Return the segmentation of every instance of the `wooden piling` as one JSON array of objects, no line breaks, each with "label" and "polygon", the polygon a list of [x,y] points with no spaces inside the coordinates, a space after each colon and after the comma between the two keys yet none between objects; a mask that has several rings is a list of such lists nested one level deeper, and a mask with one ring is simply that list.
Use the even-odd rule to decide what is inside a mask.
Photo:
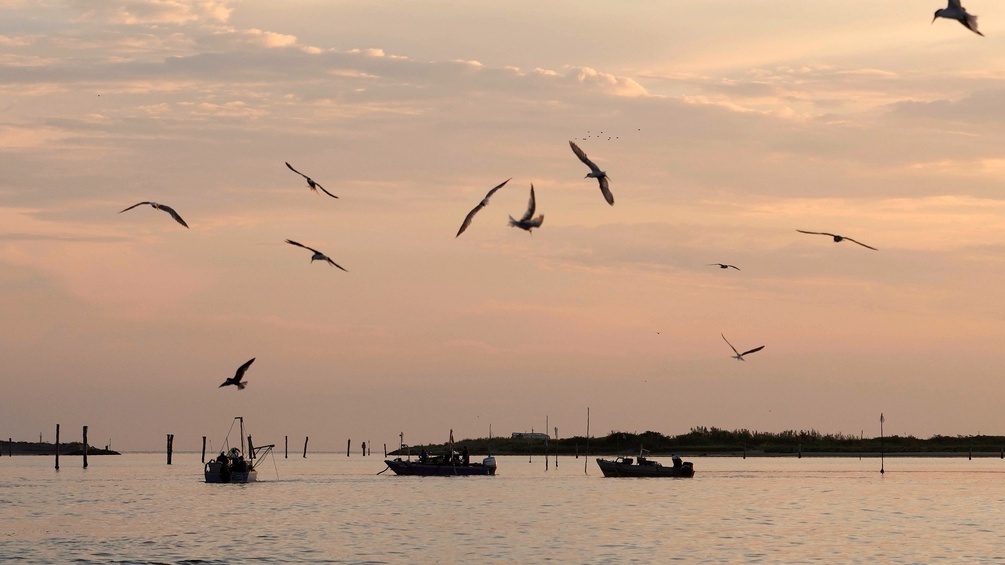
[{"label": "wooden piling", "polygon": [[202,453],[201,460],[204,465],[206,461],[205,456],[206,456],[207,438],[206,436],[202,436]]},{"label": "wooden piling", "polygon": [[[387,450],[386,443],[383,444],[384,448],[384,454],[385,460],[387,457]],[[1003,453],[1005,453],[1005,448],[1003,448]]]},{"label": "wooden piling", "polygon": [[88,441],[87,436],[88,426],[84,425],[82,430],[83,452],[83,467],[84,469],[88,468],[88,459],[87,461],[88,453]]},{"label": "wooden piling", "polygon": [[173,444],[174,434],[167,434],[167,442],[166,446],[167,458],[167,464],[170,465],[172,464],[172,458]]},{"label": "wooden piling", "polygon": [[347,450],[346,454],[348,458],[350,456],[351,444],[351,439],[349,439],[347,445]]},{"label": "wooden piling", "polygon": [[55,470],[59,471],[59,442],[60,426],[58,423],[56,426],[55,453]]},{"label": "wooden piling", "polygon": [[303,454],[303,458],[306,458],[307,454],[307,450],[309,438],[309,436],[305,436],[305,441]]},{"label": "wooden piling", "polygon": [[284,458],[288,460],[288,435],[284,437]]},{"label": "wooden piling", "polygon": [[[12,451],[13,445],[12,438],[8,438],[8,453],[9,457],[12,457]],[[1003,458],[1005,458],[1005,447],[1003,447]]]}]

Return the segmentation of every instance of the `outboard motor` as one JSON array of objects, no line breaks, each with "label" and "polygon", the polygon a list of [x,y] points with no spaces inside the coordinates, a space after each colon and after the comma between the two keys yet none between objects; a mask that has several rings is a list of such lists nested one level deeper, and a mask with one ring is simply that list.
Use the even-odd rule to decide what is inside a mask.
[{"label": "outboard motor", "polygon": [[489,456],[484,458],[482,462],[483,466],[489,469],[489,474],[494,476],[496,469],[496,461],[493,456]]}]

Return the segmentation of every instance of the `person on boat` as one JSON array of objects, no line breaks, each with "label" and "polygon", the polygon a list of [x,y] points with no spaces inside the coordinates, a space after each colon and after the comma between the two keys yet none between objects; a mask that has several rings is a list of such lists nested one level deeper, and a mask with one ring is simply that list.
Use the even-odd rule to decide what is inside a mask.
[{"label": "person on boat", "polygon": [[429,457],[428,453],[425,448],[423,448],[420,454],[419,458],[419,462],[424,464],[428,462]]},{"label": "person on boat", "polygon": [[675,454],[672,455],[672,460],[674,468],[681,468],[682,466],[682,461],[680,457]]},{"label": "person on boat", "polygon": [[216,458],[216,462],[219,463],[219,473],[221,482],[225,483],[230,482],[231,470],[230,460],[225,453],[226,452],[221,451],[219,456]]},{"label": "person on boat", "polygon": [[462,464],[466,466],[470,465],[470,455],[469,450],[467,445],[464,445],[462,452]]}]

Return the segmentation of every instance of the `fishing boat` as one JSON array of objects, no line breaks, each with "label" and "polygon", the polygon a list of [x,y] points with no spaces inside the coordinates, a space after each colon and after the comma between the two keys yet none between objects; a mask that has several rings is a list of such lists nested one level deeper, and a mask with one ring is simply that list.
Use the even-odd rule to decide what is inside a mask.
[{"label": "fishing boat", "polygon": [[[243,483],[256,482],[258,473],[256,467],[274,448],[274,444],[259,446],[253,446],[251,442],[251,436],[247,436],[247,447],[249,456],[246,460],[244,456],[245,441],[244,418],[239,416],[234,419],[239,422],[240,448],[236,446],[226,449],[229,444],[229,431],[228,437],[224,444],[225,450],[215,459],[205,463],[204,470],[205,483]],[[233,431],[233,423],[230,430]]]},{"label": "fishing boat", "polygon": [[495,457],[487,456],[480,462],[471,462],[454,450],[450,453],[440,456],[428,456],[422,455],[416,460],[398,458],[385,460],[386,465],[397,475],[420,476],[462,476],[495,475],[497,467]]},{"label": "fishing boat", "polygon": [[693,477],[694,471],[692,462],[682,461],[675,454],[673,458],[674,464],[670,466],[664,466],[658,462],[645,457],[644,449],[638,456],[637,461],[632,457],[619,456],[614,461],[597,457],[597,463],[605,477],[675,477],[684,478]]}]

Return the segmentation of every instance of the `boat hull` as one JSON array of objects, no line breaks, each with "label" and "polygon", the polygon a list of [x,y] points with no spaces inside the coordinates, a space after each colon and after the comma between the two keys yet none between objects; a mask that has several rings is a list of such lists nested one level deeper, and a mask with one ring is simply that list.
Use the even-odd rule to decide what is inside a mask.
[{"label": "boat hull", "polygon": [[689,478],[695,474],[692,462],[684,462],[680,467],[664,466],[654,461],[648,461],[642,464],[634,464],[630,462],[619,460],[615,461],[598,458],[597,463],[605,477],[656,477]]},{"label": "boat hull", "polygon": [[392,460],[384,460],[388,467],[397,475],[410,476],[479,476],[494,475],[496,470],[494,458],[486,458],[486,462],[454,465],[448,464],[424,463],[403,460],[399,458]]}]

